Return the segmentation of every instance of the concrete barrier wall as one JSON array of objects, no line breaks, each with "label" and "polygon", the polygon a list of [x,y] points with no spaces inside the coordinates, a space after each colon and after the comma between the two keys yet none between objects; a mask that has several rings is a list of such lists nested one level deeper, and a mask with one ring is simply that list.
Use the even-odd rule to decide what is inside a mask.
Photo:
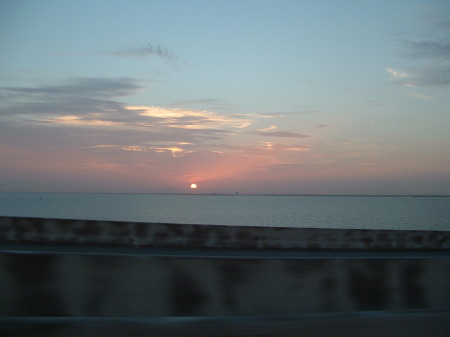
[{"label": "concrete barrier wall", "polygon": [[149,223],[81,220],[4,217],[0,217],[0,241],[73,243],[78,244],[103,244],[142,247],[171,247],[232,249],[236,248],[253,249],[338,249],[387,250],[391,249],[402,250],[427,250],[434,249],[441,250],[445,249],[450,250],[450,231],[371,230],[306,228],[297,228],[241,226],[197,225]]},{"label": "concrete barrier wall", "polygon": [[8,253],[0,255],[0,288],[2,292],[0,304],[0,316],[144,317],[169,316],[291,315],[295,314],[417,309],[438,310],[450,309],[450,259],[406,259],[402,258],[376,259],[366,258],[354,259],[246,259],[134,256],[122,256],[71,254]]},{"label": "concrete barrier wall", "polygon": [[413,310],[450,312],[450,234],[446,232],[339,230],[154,224],[0,217],[0,317],[129,317],[235,317],[324,314],[336,313],[409,311]]}]

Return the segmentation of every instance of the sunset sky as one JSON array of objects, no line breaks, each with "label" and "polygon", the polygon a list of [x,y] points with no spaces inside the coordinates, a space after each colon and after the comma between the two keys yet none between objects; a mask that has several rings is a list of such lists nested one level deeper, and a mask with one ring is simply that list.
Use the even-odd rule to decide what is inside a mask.
[{"label": "sunset sky", "polygon": [[65,1],[0,0],[0,191],[69,192],[206,193],[345,194],[450,194],[450,2],[446,0],[314,1],[292,0],[162,1],[113,0]]}]

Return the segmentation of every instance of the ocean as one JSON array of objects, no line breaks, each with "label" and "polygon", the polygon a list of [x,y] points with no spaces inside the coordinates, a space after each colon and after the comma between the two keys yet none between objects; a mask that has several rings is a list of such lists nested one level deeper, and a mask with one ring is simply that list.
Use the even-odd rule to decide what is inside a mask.
[{"label": "ocean", "polygon": [[319,228],[395,229],[422,230],[450,230],[450,197],[384,196],[311,196],[211,195],[121,194],[44,193],[0,193],[0,216],[13,216],[120,221],[195,224]]}]

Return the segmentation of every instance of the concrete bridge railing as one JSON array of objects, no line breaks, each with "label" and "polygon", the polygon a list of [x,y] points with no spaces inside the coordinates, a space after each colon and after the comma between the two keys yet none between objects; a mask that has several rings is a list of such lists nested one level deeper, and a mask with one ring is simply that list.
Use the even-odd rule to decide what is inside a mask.
[{"label": "concrete bridge railing", "polygon": [[[332,335],[358,336],[357,332],[370,327],[373,331],[411,336],[425,328],[428,336],[439,336],[450,331],[450,232],[316,229],[190,225],[0,217],[0,326],[19,335],[26,335],[45,326],[47,335],[62,335],[79,334],[82,329],[92,335],[114,330],[121,326],[124,333],[165,331],[166,335],[226,336],[239,335],[271,336],[280,331],[286,336],[297,335],[306,328],[316,336],[329,335],[325,327],[336,330]],[[393,322],[404,322],[403,328],[393,328]]]}]

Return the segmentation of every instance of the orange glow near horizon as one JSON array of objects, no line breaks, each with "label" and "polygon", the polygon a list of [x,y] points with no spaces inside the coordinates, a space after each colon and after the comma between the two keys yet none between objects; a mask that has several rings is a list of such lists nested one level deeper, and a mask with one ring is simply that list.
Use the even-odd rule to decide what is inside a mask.
[{"label": "orange glow near horizon", "polygon": [[194,183],[190,185],[191,190],[192,189],[196,189],[197,188],[197,184]]}]

